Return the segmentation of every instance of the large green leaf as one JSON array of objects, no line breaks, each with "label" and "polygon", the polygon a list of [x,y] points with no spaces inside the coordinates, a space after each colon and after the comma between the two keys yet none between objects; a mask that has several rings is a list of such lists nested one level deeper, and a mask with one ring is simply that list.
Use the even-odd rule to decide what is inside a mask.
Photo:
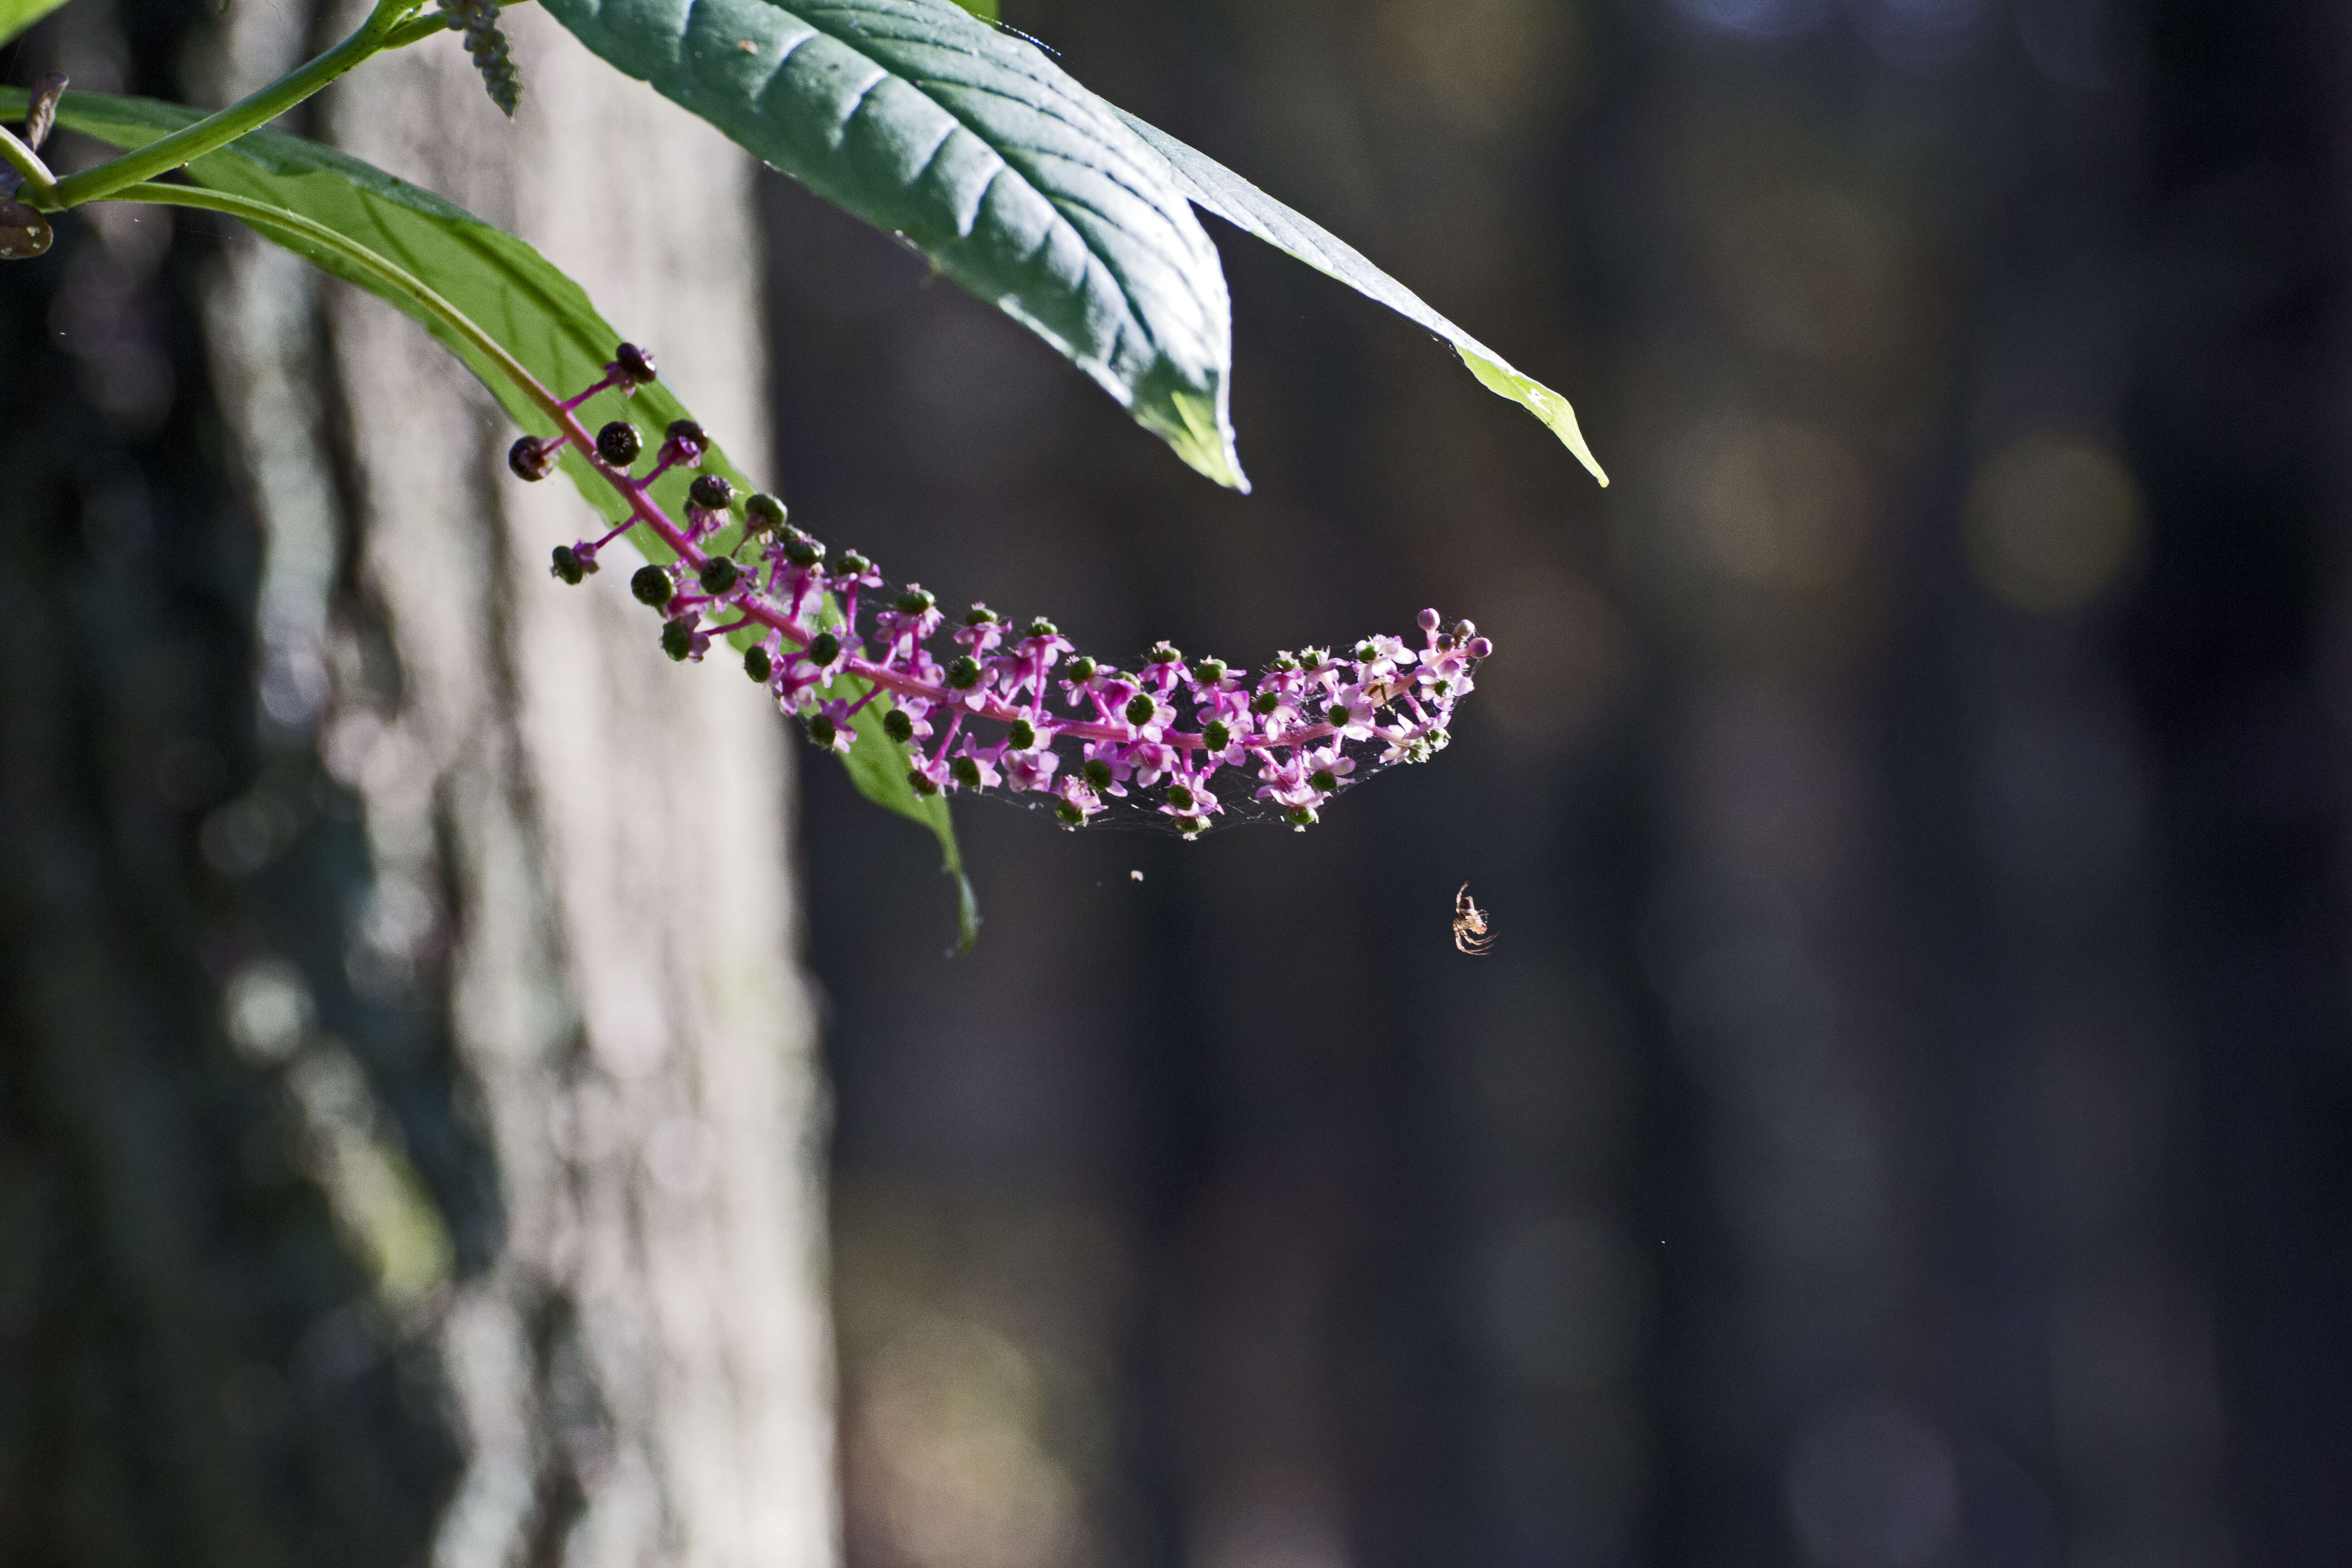
[{"label": "large green leaf", "polygon": [[1586,444],[1570,403],[1557,393],[1523,374],[1444,317],[1349,246],[1214,160],[1115,106],[1111,110],[1166,160],[1171,173],[1190,200],[1427,329],[1450,343],[1477,379],[1491,391],[1522,405],[1544,422],[1604,487],[1610,481]]},{"label": "large green leaf", "polygon": [[[561,396],[597,380],[618,336],[577,285],[527,244],[431,194],[332,150],[265,128],[190,164],[188,174],[201,185],[273,204],[357,241],[429,284]],[[909,759],[875,723],[860,724],[859,753],[848,759],[851,776],[866,797],[934,831],[959,889],[961,944],[969,948],[977,921],[945,800],[917,797],[908,784]],[[518,423],[539,436],[554,433],[553,423],[478,350],[440,319],[299,233],[256,221],[253,226],[322,268],[385,299],[419,321],[471,369]],[[135,148],[200,118],[194,110],[141,99],[68,93],[60,103],[58,123],[121,148]],[[646,387],[626,405],[629,417],[656,432],[689,414],[666,385]],[[583,462],[567,451],[564,466],[585,499],[615,521],[626,504]],[[679,516],[692,475],[676,470],[655,486],[656,500]],[[749,489],[745,477],[714,448],[704,464]],[[0,89],[0,114],[22,114],[26,95],[20,89]],[[656,561],[668,558],[660,542],[641,530],[631,540]],[[620,395],[607,392],[583,407],[593,424],[604,403],[621,412]],[[877,720],[889,704],[886,695],[872,705]]]},{"label": "large green leaf", "polygon": [[0,0],[0,45],[12,40],[62,4],[65,0]]},{"label": "large green leaf", "polygon": [[1202,473],[1244,489],[1227,408],[1231,353],[1230,304],[1218,256],[1166,163],[1107,106],[1031,46],[940,0],[546,0],[547,10],[600,56],[709,121],[745,148],[860,217],[908,237],[943,271],[1046,338]]}]

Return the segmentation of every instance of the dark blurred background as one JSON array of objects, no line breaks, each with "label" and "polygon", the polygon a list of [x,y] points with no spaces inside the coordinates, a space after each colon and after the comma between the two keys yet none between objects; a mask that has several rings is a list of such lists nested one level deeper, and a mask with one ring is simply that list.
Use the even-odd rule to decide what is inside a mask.
[{"label": "dark blurred background", "polygon": [[[1244,499],[1202,483],[1024,331],[778,176],[765,183],[778,484],[810,529],[960,603],[1052,616],[1086,648],[1122,659],[1160,638],[1235,660],[1466,615],[1498,646],[1444,755],[1346,795],[1313,833],[1067,834],[1009,806],[958,807],[987,923],[972,957],[946,961],[953,909],[928,839],[804,763],[808,936],[828,1012],[845,1550],[852,1568],[2270,1568],[2352,1563],[2352,1063],[2345,860],[2352,17],[2338,0],[1006,0],[1076,75],[1334,228],[1580,409],[1611,489],[1415,329],[1213,219],[1234,288]],[[302,1166],[277,1080],[215,1038],[310,993],[357,1064],[310,1084],[327,1108],[379,1097],[459,1280],[490,1267],[500,1186],[453,1063],[445,959],[385,976],[343,955],[377,910],[363,809],[270,694],[286,675],[200,327],[222,242],[200,224],[61,227],[56,254],[0,279],[0,1562],[419,1563],[463,1465],[433,1349],[370,1301],[369,1269]],[[35,40],[93,87],[184,93],[210,8],[196,0],[83,0]],[[1446,924],[1464,879],[1496,922],[1492,957],[1457,955]],[[366,646],[375,612],[344,551],[334,591]],[[560,1496],[530,1563],[570,1557]]]},{"label": "dark blurred background", "polygon": [[[1234,660],[1408,625],[1423,604],[1475,618],[1498,646],[1448,753],[1349,795],[1314,832],[1064,836],[1016,810],[959,808],[989,923],[971,959],[938,963],[950,916],[926,844],[813,769],[804,835],[836,1106],[835,1215],[849,1559],[862,1568],[1688,1564],[2314,1564],[2352,1562],[2352,1192],[2342,776],[2348,14],[2335,3],[2048,0],[1217,0],[1189,5],[1006,0],[1076,75],[1318,217],[1576,404],[1615,485],[1606,491],[1422,333],[1213,219],[1236,299],[1235,414],[1254,496],[1201,485],[1022,331],[786,183],[769,187],[780,468],[800,521],[957,602],[1052,616],[1085,647],[1120,658],[1160,637]],[[1464,879],[1497,921],[1492,958],[1457,956],[1446,920]]]}]

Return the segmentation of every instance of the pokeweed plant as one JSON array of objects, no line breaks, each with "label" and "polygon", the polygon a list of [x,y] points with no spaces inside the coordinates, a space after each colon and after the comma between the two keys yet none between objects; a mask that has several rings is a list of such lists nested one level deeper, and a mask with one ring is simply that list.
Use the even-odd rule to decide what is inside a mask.
[{"label": "pokeweed plant", "polygon": [[[497,107],[512,116],[522,90],[491,0],[382,0],[351,37],[240,101],[213,114],[141,98],[67,92],[61,77],[0,91],[1,156],[21,181],[0,206],[0,260],[37,257],[52,243],[51,216],[93,202],[148,202],[221,212],[406,312],[466,363],[522,429],[509,464],[526,481],[562,470],[605,521],[552,555],[552,575],[580,585],[625,539],[639,560],[628,587],[659,618],[659,647],[673,658],[698,662],[723,640],[819,747],[841,756],[863,795],[934,831],[961,894],[960,946],[970,947],[978,919],[946,805],[950,795],[992,791],[1043,804],[1072,828],[1103,818],[1150,821],[1192,838],[1227,820],[1276,817],[1303,830],[1332,797],[1380,767],[1433,755],[1490,645],[1471,624],[1422,613],[1420,647],[1391,635],[1280,653],[1255,675],[1160,644],[1128,672],[1075,651],[1047,619],[1011,623],[981,605],[951,616],[919,584],[887,589],[877,566],[852,550],[831,552],[734,467],[660,378],[653,353],[621,341],[581,289],[525,243],[422,189],[267,122],[372,58],[457,31]],[[1192,209],[1206,209],[1388,306],[1450,343],[1482,384],[1533,412],[1604,485],[1569,404],[1446,320],[1353,249],[1205,155],[1100,100],[973,0],[540,0],[586,47],[852,214],[908,238],[942,271],[1045,338],[1198,472],[1246,491],[1228,412],[1232,315],[1220,258]],[[112,146],[117,156],[59,178],[39,153],[58,125]],[[2,44],[62,0],[0,0]]]}]

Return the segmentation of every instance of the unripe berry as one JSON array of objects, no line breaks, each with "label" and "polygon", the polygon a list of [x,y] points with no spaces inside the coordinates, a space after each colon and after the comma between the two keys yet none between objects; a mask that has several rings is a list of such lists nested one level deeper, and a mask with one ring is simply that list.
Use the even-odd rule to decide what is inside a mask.
[{"label": "unripe berry", "polygon": [[1129,700],[1125,710],[1126,716],[1129,723],[1139,726],[1150,721],[1156,712],[1156,705],[1152,698],[1145,694],[1139,694]]},{"label": "unripe berry", "polygon": [[950,766],[950,774],[959,784],[970,788],[978,788],[981,784],[981,777],[978,765],[975,760],[968,755],[960,755],[952,760]]},{"label": "unripe berry", "polygon": [[1146,664],[1171,664],[1180,661],[1181,657],[1181,651],[1170,644],[1163,642],[1153,648],[1147,657]]},{"label": "unripe berry", "polygon": [[551,574],[567,584],[577,585],[584,579],[585,569],[572,546],[559,545],[552,552]]},{"label": "unripe berry", "polygon": [[1067,668],[1071,680],[1076,683],[1083,683],[1092,679],[1097,671],[1097,664],[1090,656],[1077,655],[1069,661]]},{"label": "unripe berry", "polygon": [[812,639],[807,647],[808,657],[820,667],[829,665],[840,655],[842,645],[840,638],[832,632],[820,632]]},{"label": "unripe berry", "polygon": [[1058,801],[1054,809],[1057,818],[1066,826],[1074,827],[1083,826],[1087,816],[1080,808],[1066,800]]},{"label": "unripe berry", "polygon": [[708,510],[723,510],[730,505],[734,497],[734,487],[725,477],[713,473],[706,473],[697,477],[689,487],[689,500],[695,505]]},{"label": "unripe berry", "polygon": [[659,639],[663,651],[675,661],[685,661],[691,654],[694,628],[687,619],[669,619],[665,624]]},{"label": "unripe berry", "polygon": [[885,713],[883,720],[884,733],[893,742],[903,745],[911,741],[914,735],[914,722],[904,710],[894,708]]},{"label": "unripe berry", "polygon": [[1337,792],[1338,784],[1335,775],[1328,769],[1319,769],[1308,776],[1308,782],[1317,789],[1327,794]]},{"label": "unripe berry", "polygon": [[896,608],[904,614],[918,615],[929,612],[936,607],[936,596],[918,585],[908,584],[906,590],[899,595],[896,601]]},{"label": "unripe berry", "polygon": [[599,457],[608,465],[617,469],[625,469],[635,461],[642,452],[642,437],[634,426],[625,421],[616,420],[604,425],[598,432],[596,445]]},{"label": "unripe berry", "polygon": [[731,590],[744,575],[741,569],[732,558],[715,555],[704,563],[698,572],[698,581],[706,593],[721,595]]},{"label": "unripe berry", "polygon": [[626,342],[619,344],[615,351],[615,362],[626,381],[633,386],[650,384],[657,378],[658,374],[653,353]]},{"label": "unripe berry", "polygon": [[908,776],[909,786],[919,797],[929,797],[939,794],[938,784],[919,770],[910,770]]},{"label": "unripe berry", "polygon": [[958,658],[947,669],[947,679],[950,685],[959,690],[970,690],[979,683],[982,676],[982,668],[976,660],[968,655]]},{"label": "unripe berry", "polygon": [[1051,637],[1058,635],[1057,627],[1054,623],[1043,617],[1038,617],[1030,622],[1024,631],[1024,636],[1031,638]]},{"label": "unripe berry", "polygon": [[745,510],[748,528],[756,532],[766,531],[783,527],[788,510],[783,503],[774,496],[764,492],[755,492],[746,500]]},{"label": "unripe berry", "polygon": [[1258,695],[1251,704],[1252,710],[1261,715],[1271,714],[1281,706],[1281,698],[1278,692],[1267,691]]},{"label": "unripe berry", "polygon": [[971,626],[997,623],[1002,619],[997,614],[983,605],[975,603],[962,619],[962,624]]},{"label": "unripe berry", "polygon": [[858,576],[871,569],[872,562],[855,550],[845,550],[829,570],[835,578],[847,578]]},{"label": "unripe berry", "polygon": [[533,482],[545,479],[555,468],[563,443],[558,438],[542,439],[524,435],[510,447],[508,459],[512,472],[520,479]]},{"label": "unripe berry", "polygon": [[1223,752],[1231,742],[1232,733],[1230,727],[1223,721],[1212,721],[1203,729],[1202,739],[1210,750]]},{"label": "unripe berry", "polygon": [[1170,785],[1166,792],[1167,803],[1181,810],[1189,810],[1194,803],[1194,794],[1185,785],[1178,784]]},{"label": "unripe berry", "polygon": [[1228,668],[1222,660],[1212,658],[1197,661],[1192,668],[1194,677],[1204,684],[1213,685],[1224,679]]},{"label": "unripe berry", "polygon": [[1314,808],[1301,805],[1292,808],[1285,814],[1284,820],[1300,830],[1316,824],[1319,820]]},{"label": "unripe berry", "polygon": [[639,569],[631,578],[631,592],[640,602],[651,607],[660,609],[667,605],[675,594],[675,585],[669,573],[662,567],[648,565]]},{"label": "unripe berry", "polygon": [[744,657],[744,667],[747,677],[755,682],[764,684],[772,678],[774,664],[766,647],[755,646],[746,650]]},{"label": "unripe berry", "polygon": [[1037,734],[1034,725],[1026,719],[1015,719],[1008,728],[1008,742],[1014,751],[1028,751],[1036,745]]},{"label": "unripe berry", "polygon": [[1081,766],[1080,774],[1087,784],[1099,794],[1108,791],[1114,781],[1111,770],[1108,763],[1097,758],[1087,760]]},{"label": "unripe berry", "polygon": [[804,569],[814,567],[824,559],[825,552],[824,544],[796,530],[787,529],[784,533],[781,549],[786,560],[795,566]]}]

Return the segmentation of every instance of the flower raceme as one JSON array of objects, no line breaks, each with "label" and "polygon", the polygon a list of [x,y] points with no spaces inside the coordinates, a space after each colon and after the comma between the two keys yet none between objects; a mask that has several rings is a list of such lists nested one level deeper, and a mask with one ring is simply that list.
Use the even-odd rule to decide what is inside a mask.
[{"label": "flower raceme", "polygon": [[[852,550],[836,553],[788,522],[784,504],[764,492],[742,496],[722,475],[698,474],[680,525],[650,499],[653,483],[674,468],[698,468],[709,442],[698,426],[683,419],[667,427],[646,473],[629,477],[646,442],[625,420],[550,438],[521,437],[509,451],[509,468],[526,480],[547,477],[566,444],[579,447],[630,506],[629,516],[605,534],[554,549],[552,574],[574,585],[599,569],[599,554],[629,528],[647,526],[678,556],[675,564],[638,568],[629,583],[635,597],[662,616],[661,647],[675,659],[700,661],[720,637],[751,633],[742,665],[822,748],[845,753],[869,723],[908,751],[910,787],[921,796],[971,791],[1045,796],[1065,826],[1081,826],[1118,801],[1144,804],[1187,838],[1249,799],[1303,831],[1368,760],[1373,766],[1425,760],[1448,742],[1446,725],[1492,646],[1467,620],[1445,627],[1435,609],[1420,614],[1423,647],[1379,635],[1340,650],[1317,647],[1279,654],[1254,679],[1215,658],[1190,658],[1163,642],[1128,672],[1077,653],[1047,619],[1013,624],[980,604],[951,618],[919,584],[889,593],[876,564]],[[624,342],[600,380],[562,405],[567,414],[607,388],[629,395],[657,377],[652,355]],[[719,550],[719,534],[740,520],[743,530],[732,549]]]}]

